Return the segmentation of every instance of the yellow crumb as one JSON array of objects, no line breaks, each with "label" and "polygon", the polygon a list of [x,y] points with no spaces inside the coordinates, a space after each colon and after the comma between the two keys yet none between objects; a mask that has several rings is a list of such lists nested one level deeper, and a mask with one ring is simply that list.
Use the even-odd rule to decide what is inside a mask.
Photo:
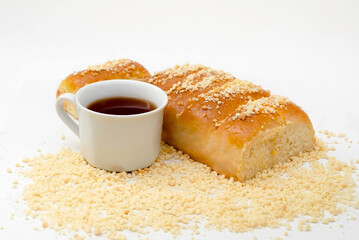
[{"label": "yellow crumb", "polygon": [[18,180],[16,178],[14,181],[13,179],[13,184],[18,184]]},{"label": "yellow crumb", "polygon": [[16,163],[15,165],[16,167],[20,167],[20,163]]},{"label": "yellow crumb", "polygon": [[298,224],[298,230],[300,231],[304,231],[304,220],[300,220]]},{"label": "yellow crumb", "polygon": [[64,140],[65,140],[65,135],[63,135],[65,134],[61,135],[61,139]]},{"label": "yellow crumb", "polygon": [[47,221],[43,221],[42,223],[42,227],[45,228],[49,227],[48,226],[48,222]]},{"label": "yellow crumb", "polygon": [[125,235],[119,232],[112,232],[114,231],[111,232],[107,235],[108,239],[113,240],[125,240],[127,239]]},{"label": "yellow crumb", "polygon": [[335,221],[334,218],[331,217],[331,218],[324,219],[322,222],[323,224],[327,224],[331,222],[334,222]]},{"label": "yellow crumb", "polygon": [[97,237],[98,236],[102,234],[101,230],[99,228],[95,228],[94,233]]},{"label": "yellow crumb", "polygon": [[291,230],[291,227],[289,223],[285,223],[283,224],[288,231]]},{"label": "yellow crumb", "polygon": [[342,138],[346,136],[344,133],[339,133],[337,136],[340,138]]},{"label": "yellow crumb", "polygon": [[308,224],[306,224],[305,227],[305,231],[310,231],[311,229],[310,225]]},{"label": "yellow crumb", "polygon": [[10,173],[12,173],[12,169],[11,168],[7,168],[7,172]]},{"label": "yellow crumb", "polygon": [[311,223],[318,223],[319,221],[317,217],[312,217],[310,220]]}]

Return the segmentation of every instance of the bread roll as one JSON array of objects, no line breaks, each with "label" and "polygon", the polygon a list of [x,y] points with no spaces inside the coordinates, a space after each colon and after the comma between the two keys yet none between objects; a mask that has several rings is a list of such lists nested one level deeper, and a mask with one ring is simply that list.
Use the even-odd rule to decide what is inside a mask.
[{"label": "bread roll", "polygon": [[[296,105],[284,97],[274,95],[258,86],[246,81],[240,80],[229,74],[199,65],[190,65],[186,64],[165,70],[157,73],[153,76],[143,80],[159,87],[166,91],[169,97],[169,102],[164,112],[163,139],[167,143],[188,154],[194,159],[208,165],[214,170],[228,177],[232,177],[236,180],[244,181],[254,177],[256,173],[271,167],[280,162],[288,161],[291,157],[312,149],[315,142],[314,131],[308,116]],[[62,88],[73,92],[81,87],[86,83],[94,82],[92,75],[88,79],[74,74],[70,80],[62,83]],[[150,76],[146,70],[141,77]],[[96,80],[105,80],[97,77]],[[70,81],[71,86],[67,86]],[[76,80],[79,76],[80,81]]]},{"label": "bread roll", "polygon": [[[149,72],[140,64],[134,61],[127,59],[121,59],[113,61],[109,61],[104,64],[92,66],[89,66],[88,69],[79,72],[75,72],[62,81],[56,92],[56,97],[58,97],[64,93],[68,92],[71,93],[75,93],[82,87],[86,85],[91,83],[105,80],[116,79],[143,79],[147,78],[151,76]],[[78,117],[75,107],[72,103],[68,101],[64,101],[64,106],[66,111],[76,118]]]}]

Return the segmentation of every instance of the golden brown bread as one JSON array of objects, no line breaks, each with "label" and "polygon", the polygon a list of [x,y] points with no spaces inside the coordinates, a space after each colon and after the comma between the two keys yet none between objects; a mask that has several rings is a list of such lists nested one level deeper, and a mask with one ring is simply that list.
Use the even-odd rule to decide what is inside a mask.
[{"label": "golden brown bread", "polygon": [[186,64],[162,71],[149,78],[144,80],[161,88],[169,95],[169,101],[164,113],[163,140],[169,144],[188,154],[194,159],[208,165],[220,174],[242,181],[252,178],[258,172],[270,167],[279,162],[287,161],[290,157],[312,149],[315,141],[313,127],[307,115],[297,106],[286,98],[272,95],[259,86],[238,79],[229,74],[199,65],[190,65]]},{"label": "golden brown bread", "polygon": [[315,141],[313,127],[307,115],[297,106],[286,98],[278,96],[272,96],[269,91],[265,91],[259,86],[238,79],[229,74],[199,65],[182,65],[157,73],[147,81],[156,85],[167,92],[169,101],[164,113],[163,140],[177,148],[187,153],[194,159],[208,165],[219,173],[241,181],[252,178],[258,172],[270,167],[279,162],[287,161],[290,157],[312,149]]},{"label": "golden brown bread", "polygon": [[[72,93],[76,93],[80,88],[86,85],[91,83],[105,80],[116,79],[144,79],[150,77],[151,75],[142,65],[134,61],[127,59],[118,59],[120,60],[109,61],[104,64],[97,65],[88,67],[88,69],[79,72],[75,72],[62,81],[56,92],[56,97],[58,97],[64,93],[68,92]],[[67,112],[68,112],[76,118],[77,118],[77,115],[75,107],[72,103],[68,101],[64,101],[64,106]]]}]

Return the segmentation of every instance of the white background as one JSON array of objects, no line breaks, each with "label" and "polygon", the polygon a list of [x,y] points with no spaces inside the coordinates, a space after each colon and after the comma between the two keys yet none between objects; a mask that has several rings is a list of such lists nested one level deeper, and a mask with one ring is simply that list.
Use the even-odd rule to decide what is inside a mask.
[{"label": "white background", "polygon": [[[78,141],[57,117],[54,108],[55,93],[60,81],[73,71],[82,69],[88,66],[119,58],[129,58],[140,62],[151,72],[187,62],[195,64],[199,63],[229,72],[240,78],[259,84],[277,94],[288,96],[308,113],[316,130],[326,129],[345,133],[356,142],[359,138],[359,1],[268,1],[264,0],[256,1],[105,1],[94,0],[82,1],[20,1],[0,0],[0,131],[0,166],[1,208],[0,225],[6,228],[0,231],[0,239],[19,239],[24,236],[31,238],[48,239],[56,236],[52,231],[38,232],[33,230],[33,225],[21,219],[21,206],[14,204],[13,200],[20,197],[21,190],[11,190],[11,183],[14,177],[4,172],[7,167],[11,167],[24,156],[36,154],[36,148],[54,152],[66,145],[77,151]],[[310,233],[295,232],[288,237],[293,239],[325,237],[329,239],[358,239],[358,221],[344,222],[346,229],[325,226]],[[351,150],[343,151],[344,160],[359,158],[359,145],[354,144]],[[261,236],[279,236],[275,229],[257,233]],[[252,237],[256,234],[228,235],[232,238]],[[15,211],[15,220],[10,220],[9,215]],[[67,137],[65,141],[59,140],[63,132]],[[224,237],[214,233],[210,236]]]}]

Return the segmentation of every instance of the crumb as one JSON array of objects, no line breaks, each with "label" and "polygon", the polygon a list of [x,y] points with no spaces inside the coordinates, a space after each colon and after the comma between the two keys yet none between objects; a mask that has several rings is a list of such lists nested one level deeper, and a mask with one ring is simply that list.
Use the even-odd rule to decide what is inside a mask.
[{"label": "crumb", "polygon": [[65,140],[65,135],[63,135],[65,134],[61,135],[61,140]]},{"label": "crumb", "polygon": [[102,234],[102,233],[99,228],[95,228],[94,233],[97,237],[98,236]]},{"label": "crumb", "polygon": [[7,173],[12,173],[12,169],[11,168],[7,168]]},{"label": "crumb", "polygon": [[15,165],[16,167],[20,167],[20,163],[16,163]]},{"label": "crumb", "polygon": [[328,218],[322,221],[323,224],[327,224],[331,222],[334,222],[335,221],[333,217],[329,217],[331,218]]},{"label": "crumb", "polygon": [[298,224],[298,230],[300,231],[304,231],[304,220],[300,220]]},{"label": "crumb", "polygon": [[[110,232],[107,237],[111,240],[113,239],[114,240],[125,240],[127,239],[125,235],[119,232]],[[147,238],[148,240],[148,237]]]},{"label": "crumb", "polygon": [[48,222],[47,221],[43,221],[42,223],[42,227],[45,228],[49,227],[48,226]]},{"label": "crumb", "polygon": [[336,136],[338,136],[338,138],[342,138],[346,136],[344,133],[340,133]]}]

